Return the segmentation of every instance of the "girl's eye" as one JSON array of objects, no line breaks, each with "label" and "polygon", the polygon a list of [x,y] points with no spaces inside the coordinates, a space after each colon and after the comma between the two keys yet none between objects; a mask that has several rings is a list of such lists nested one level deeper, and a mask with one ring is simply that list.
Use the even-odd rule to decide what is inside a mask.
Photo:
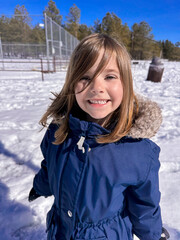
[{"label": "girl's eye", "polygon": [[90,77],[86,76],[84,76],[79,80],[82,81],[90,81],[91,80]]},{"label": "girl's eye", "polygon": [[108,79],[116,79],[117,77],[113,75],[109,75],[104,78]]}]

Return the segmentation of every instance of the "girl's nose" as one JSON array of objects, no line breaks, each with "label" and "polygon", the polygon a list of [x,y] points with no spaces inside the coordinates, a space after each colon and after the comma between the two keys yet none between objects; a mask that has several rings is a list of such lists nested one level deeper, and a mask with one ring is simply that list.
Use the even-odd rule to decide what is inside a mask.
[{"label": "girl's nose", "polygon": [[104,91],[104,84],[103,79],[102,79],[98,77],[94,79],[93,80],[91,83],[91,87],[90,85],[91,89],[91,92],[96,93],[103,93]]}]

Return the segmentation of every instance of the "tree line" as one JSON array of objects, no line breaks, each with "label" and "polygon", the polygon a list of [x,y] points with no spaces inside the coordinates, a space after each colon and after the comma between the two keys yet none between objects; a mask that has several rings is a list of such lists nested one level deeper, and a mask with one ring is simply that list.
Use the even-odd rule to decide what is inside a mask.
[{"label": "tree line", "polygon": [[[93,26],[88,26],[85,24],[80,24],[81,10],[74,4],[70,9],[65,21],[64,21],[59,9],[57,8],[56,4],[53,0],[49,0],[48,4],[44,9],[43,13],[50,17],[57,23],[62,26],[70,33],[80,40],[92,33],[104,33],[109,35],[124,43],[124,44],[130,53],[133,59],[150,59],[154,56],[157,56],[171,60],[176,60],[180,61],[180,41],[175,44],[168,40],[164,41],[155,41],[152,33],[152,29],[148,23],[144,21],[138,23],[134,23],[131,29],[129,27],[126,23],[124,25],[121,19],[114,13],[107,12],[105,16],[101,19],[103,20],[96,19]],[[32,20],[25,6],[16,5],[13,17],[8,17],[4,15],[0,15],[0,35],[2,42],[15,43],[32,43],[45,44],[45,33],[43,28],[37,24],[34,26],[31,24]]]}]

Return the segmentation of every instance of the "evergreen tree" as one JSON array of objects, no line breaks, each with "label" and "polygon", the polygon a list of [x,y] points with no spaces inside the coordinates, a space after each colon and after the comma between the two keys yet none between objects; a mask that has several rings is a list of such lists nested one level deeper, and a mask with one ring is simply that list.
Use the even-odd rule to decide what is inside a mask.
[{"label": "evergreen tree", "polygon": [[144,21],[142,22],[140,22],[140,24],[135,23],[132,27],[131,52],[133,58],[138,59],[147,59],[152,57],[152,53],[151,53],[153,42],[152,43],[153,37],[152,32],[151,34],[152,29],[149,25],[149,24]]},{"label": "evergreen tree", "polygon": [[74,36],[77,38],[78,38],[78,32],[79,28],[80,16],[81,13],[79,8],[74,4],[72,4],[74,5],[70,8],[68,16],[66,16],[67,21],[65,25],[65,27],[67,30],[69,32]]},{"label": "evergreen tree", "polygon": [[27,10],[24,5],[20,6],[21,5],[17,5],[15,8],[14,15],[10,20],[9,25],[10,37],[8,41],[11,42],[27,43],[30,40],[29,37],[31,33],[31,20],[27,11]]},{"label": "evergreen tree", "polygon": [[130,47],[131,41],[131,32],[126,22],[123,26],[122,24],[121,31],[121,40],[128,50],[130,50],[130,49],[131,45]]},{"label": "evergreen tree", "polygon": [[43,44],[46,42],[45,39],[46,41],[45,36],[45,30],[43,29],[37,24],[32,30],[31,33],[31,37],[30,35],[31,39],[31,43],[34,43]]},{"label": "evergreen tree", "polygon": [[102,33],[102,29],[100,20],[98,19],[97,18],[94,22],[94,26],[92,28],[92,32],[97,33]]},{"label": "evergreen tree", "polygon": [[173,60],[180,61],[180,42],[176,42],[174,46],[173,55]]},{"label": "evergreen tree", "polygon": [[91,28],[90,28],[86,25],[85,24],[81,24],[79,27],[78,32],[78,39],[81,40],[85,37],[91,34],[92,33]]},{"label": "evergreen tree", "polygon": [[130,42],[130,31],[128,26],[126,25],[128,24],[123,25],[121,20],[116,14],[108,12],[102,20],[102,22],[100,25],[99,20],[96,21],[94,27],[95,32],[98,32],[105,33],[110,36],[121,42],[123,42],[126,47],[129,48]]},{"label": "evergreen tree", "polygon": [[106,16],[102,19],[101,30],[102,28],[102,33],[106,33],[106,34],[111,36],[116,34],[117,35],[115,23],[113,17],[113,12],[112,14],[108,12],[107,14],[106,12]]},{"label": "evergreen tree", "polygon": [[111,36],[117,40],[123,42],[122,35],[122,22],[120,18],[118,16],[113,13],[111,14],[112,20],[111,25],[112,23],[111,29],[112,31]]},{"label": "evergreen tree", "polygon": [[176,42],[175,45],[176,47],[180,47],[180,41],[178,42]]},{"label": "evergreen tree", "polygon": [[163,58],[167,59],[171,59],[172,60],[173,59],[174,47],[173,43],[168,40],[167,39],[164,43],[164,41],[162,42],[163,54]]},{"label": "evergreen tree", "polygon": [[180,47],[176,47],[176,45],[173,52],[174,53],[173,56],[173,60],[180,61]]},{"label": "evergreen tree", "polygon": [[49,0],[48,5],[49,6],[46,6],[44,11],[43,12],[44,15],[46,12],[47,16],[48,16],[54,21],[58,24],[61,25],[62,19],[62,15],[60,15],[60,12],[58,8],[57,7],[55,2],[51,0]]},{"label": "evergreen tree", "polygon": [[101,27],[101,32],[106,34],[118,40],[121,40],[121,27],[122,27],[121,23],[121,19],[117,17],[114,13],[110,13],[108,12],[102,20]]},{"label": "evergreen tree", "polygon": [[3,42],[7,42],[10,37],[11,34],[9,30],[9,25],[10,19],[3,15],[0,17],[0,33],[1,41]]}]

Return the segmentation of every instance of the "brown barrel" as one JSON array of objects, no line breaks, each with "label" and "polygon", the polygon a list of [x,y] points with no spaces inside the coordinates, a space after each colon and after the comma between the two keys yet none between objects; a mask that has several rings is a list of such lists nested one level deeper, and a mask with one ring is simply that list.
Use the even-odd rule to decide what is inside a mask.
[{"label": "brown barrel", "polygon": [[163,65],[158,57],[154,57],[152,60],[152,62],[150,64],[149,70],[148,72],[147,81],[157,82],[161,82],[162,77],[164,69],[164,65]]}]

